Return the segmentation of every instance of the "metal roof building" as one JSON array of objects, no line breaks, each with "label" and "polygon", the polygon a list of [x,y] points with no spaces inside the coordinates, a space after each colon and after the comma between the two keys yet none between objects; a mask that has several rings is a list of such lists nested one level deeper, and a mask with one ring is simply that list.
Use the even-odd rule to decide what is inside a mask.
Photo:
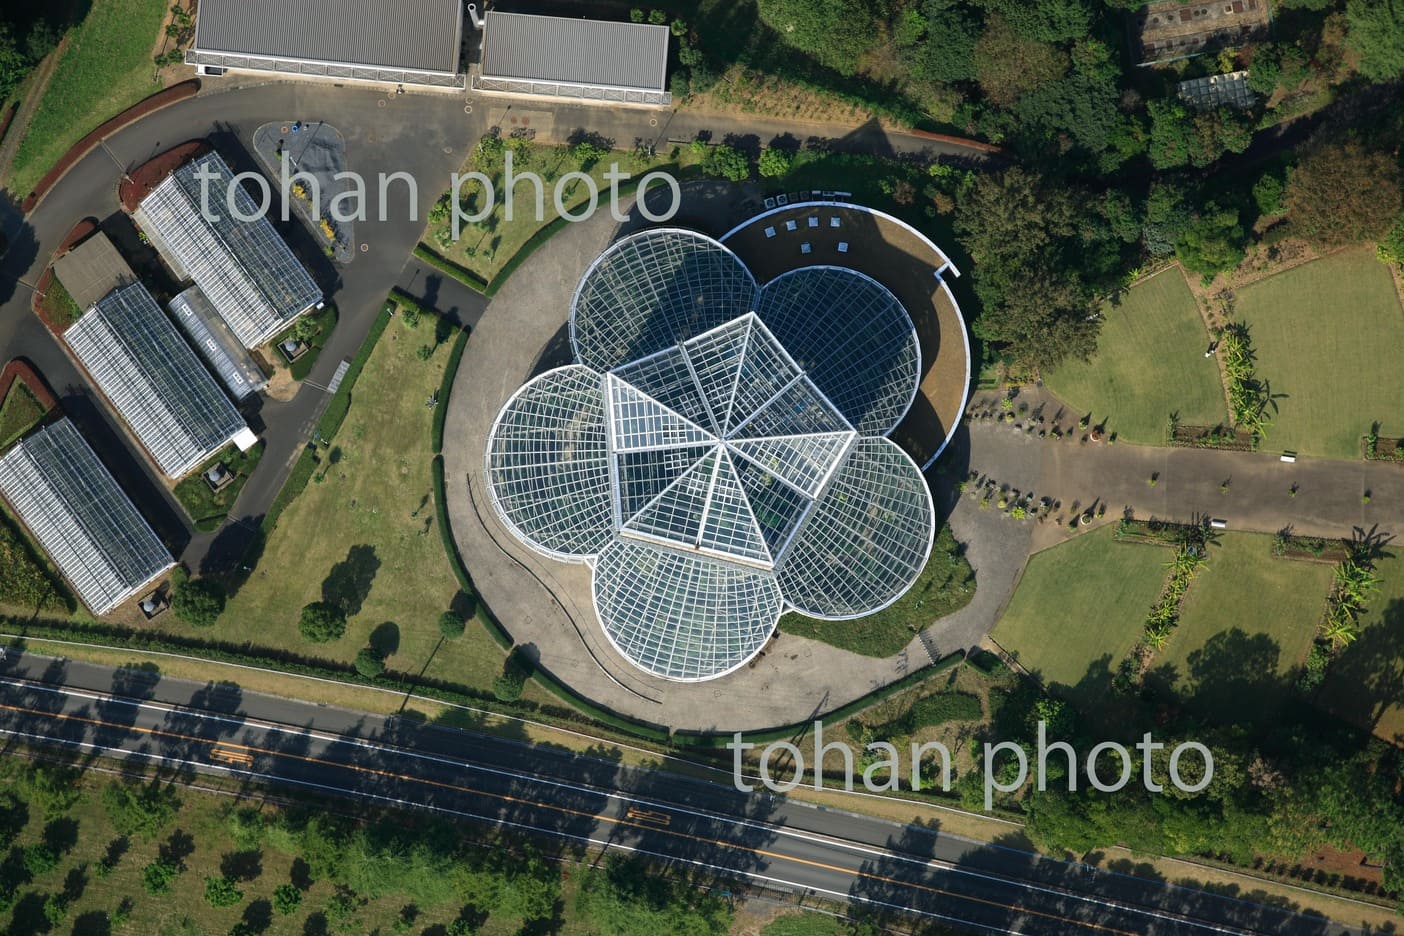
[{"label": "metal roof building", "polygon": [[173,480],[183,477],[233,442],[247,449],[253,437],[243,419],[168,318],[140,282],[111,293],[82,316],[64,335],[71,349],[165,475]]},{"label": "metal roof building", "polygon": [[460,90],[466,85],[459,69],[463,22],[462,0],[396,0],[392,4],[375,0],[200,0],[193,46],[186,54],[186,63],[198,67],[202,74],[219,74],[226,68],[341,81],[366,81]]},{"label": "metal roof building", "polygon": [[151,528],[69,420],[63,419],[24,440],[0,459],[0,491],[84,603],[96,615],[104,614],[142,591],[174,565],[172,557]]},{"label": "metal roof building", "polygon": [[670,106],[673,97],[665,90],[670,31],[667,26],[603,21],[489,11],[485,18],[481,67],[473,82],[474,90],[489,93],[544,96],[590,102]]},{"label": "metal roof building", "polygon": [[107,236],[100,230],[54,261],[54,272],[80,309],[87,309],[113,290],[136,281],[136,276]]},{"label": "metal roof building", "polygon": [[219,378],[233,399],[238,403],[263,390],[267,385],[268,381],[262,370],[235,338],[198,286],[192,286],[170,300],[169,309],[176,322],[185,333],[191,344]]},{"label": "metal roof building", "polygon": [[862,617],[895,602],[921,574],[933,545],[935,514],[930,491],[912,458],[886,437],[904,416],[916,391],[921,357],[915,328],[905,309],[878,283],[841,267],[816,267],[781,276],[759,290],[747,268],[722,244],[694,232],[659,227],[617,241],[586,271],[572,305],[572,343],[578,363],[546,372],[523,386],[502,409],[489,435],[485,463],[492,503],[502,520],[527,546],[548,557],[592,565],[594,606],[607,639],[632,665],[662,678],[696,682],[732,673],[759,653],[787,609],[830,620]]},{"label": "metal roof building", "polygon": [[[211,153],[181,167],[158,186],[139,204],[135,218],[179,278],[194,280],[241,344],[250,349],[265,344],[298,317],[322,301],[322,292],[265,216],[242,222],[229,211],[225,192],[233,191],[238,215],[255,216],[258,208],[218,153]],[[201,167],[212,173],[208,198],[202,199]],[[205,207],[217,219],[211,222],[201,211]]]}]

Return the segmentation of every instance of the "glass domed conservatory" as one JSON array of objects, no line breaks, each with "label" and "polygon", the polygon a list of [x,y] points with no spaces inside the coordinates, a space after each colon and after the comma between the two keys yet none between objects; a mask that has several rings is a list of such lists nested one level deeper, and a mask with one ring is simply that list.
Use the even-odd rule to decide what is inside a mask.
[{"label": "glass domed conservatory", "polygon": [[761,650],[786,610],[829,619],[858,618],[891,604],[911,586],[928,559],[934,534],[934,509],[927,484],[911,458],[886,436],[905,415],[917,391],[921,361],[916,332],[906,311],[885,287],[855,271],[830,265],[794,269],[760,288],[742,262],[722,244],[695,232],[660,227],[619,240],[595,261],[578,286],[571,309],[571,340],[577,363],[549,371],[525,384],[504,406],[490,433],[485,461],[495,511],[522,541],[544,556],[592,565],[594,605],[607,639],[629,661],[651,675],[688,682],[715,678],[741,667]]}]

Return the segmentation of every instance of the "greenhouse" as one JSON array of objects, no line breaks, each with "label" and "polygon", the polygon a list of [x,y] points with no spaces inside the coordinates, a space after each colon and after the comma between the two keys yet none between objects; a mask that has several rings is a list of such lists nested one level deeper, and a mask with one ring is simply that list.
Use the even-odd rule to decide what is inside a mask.
[{"label": "greenhouse", "polygon": [[[140,204],[135,218],[179,279],[194,281],[244,347],[252,349],[268,342],[300,315],[322,302],[322,292],[219,155],[213,152],[181,167],[152,191]],[[231,211],[228,202],[232,199],[236,211]]]},{"label": "greenhouse", "polygon": [[86,313],[65,334],[65,341],[167,478],[180,479],[234,441],[247,444],[253,437],[242,417],[163,311],[158,307],[144,286],[137,282],[109,294]]},{"label": "greenhouse", "polygon": [[914,329],[904,309],[880,284],[836,266],[807,268],[760,288],[728,249],[703,235],[677,229],[655,229],[620,240],[591,265],[574,296],[570,332],[578,363],[546,372],[521,388],[503,408],[489,436],[486,465],[492,500],[500,518],[529,547],[548,557],[592,565],[594,605],[607,639],[629,662],[655,676],[690,681],[719,677],[744,665],[763,648],[786,609],[833,620],[860,617],[887,606],[905,593],[925,565],[934,535],[934,511],[927,483],[909,456],[886,437],[914,397],[921,362]]},{"label": "greenhouse", "polygon": [[81,600],[94,614],[101,615],[138,594],[174,565],[170,553],[70,421],[63,419],[22,441],[0,459],[0,492],[46,552]]}]

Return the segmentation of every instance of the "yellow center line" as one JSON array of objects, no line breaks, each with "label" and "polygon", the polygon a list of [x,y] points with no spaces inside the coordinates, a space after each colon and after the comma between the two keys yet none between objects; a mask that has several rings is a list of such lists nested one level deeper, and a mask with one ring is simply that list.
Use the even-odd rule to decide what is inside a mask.
[{"label": "yellow center line", "polygon": [[[1139,936],[1134,932],[945,889],[775,852],[759,848],[670,830],[664,834],[706,845],[729,849],[775,860],[834,872],[1006,910],[1029,914],[1050,920],[1122,936]],[[650,825],[568,807],[385,770],[312,756],[246,745],[231,745],[250,752],[353,771],[383,778],[395,779],[557,812],[612,825],[654,832],[664,831]],[[150,736],[220,745],[232,744],[158,728],[148,728],[111,722],[85,716],[36,710],[0,703],[0,710],[43,716],[108,728],[118,728]]]}]

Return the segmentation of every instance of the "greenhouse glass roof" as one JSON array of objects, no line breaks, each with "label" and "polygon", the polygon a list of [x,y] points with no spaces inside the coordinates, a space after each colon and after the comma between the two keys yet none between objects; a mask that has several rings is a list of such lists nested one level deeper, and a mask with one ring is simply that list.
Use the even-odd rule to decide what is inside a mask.
[{"label": "greenhouse glass roof", "polygon": [[92,613],[101,615],[135,595],[173,565],[172,558],[143,517],[71,423],[65,418],[26,438],[0,458],[0,491]]},{"label": "greenhouse glass roof", "polygon": [[[139,205],[139,219],[161,252],[171,260],[178,276],[192,278],[244,346],[252,349],[270,340],[298,316],[322,300],[322,292],[265,216],[242,222],[229,210],[226,194],[232,192],[237,213],[245,218],[257,215],[257,206],[219,155],[212,152],[181,167],[152,191]],[[203,167],[212,177],[206,194],[199,174]],[[205,217],[206,209],[214,220]]]},{"label": "greenhouse glass roof", "polygon": [[884,436],[904,414],[915,392],[920,362],[914,327],[902,306],[882,286],[850,270],[830,266],[799,271],[758,290],[743,264],[723,246],[695,232],[658,228],[619,241],[591,266],[576,293],[571,333],[579,363],[547,372],[521,388],[502,410],[489,438],[486,463],[493,503],[503,520],[527,545],[551,557],[593,564],[595,606],[607,638],[626,659],[651,674],[678,680],[706,680],[734,671],[760,652],[785,609],[833,619],[860,617],[888,605],[908,589],[926,563],[934,534],[934,510],[926,482],[909,456]]},{"label": "greenhouse glass roof", "polygon": [[156,304],[143,285],[136,283],[112,292],[81,317],[64,335],[72,350],[166,476],[173,479],[183,477],[219,451],[248,426],[164,312]]}]

